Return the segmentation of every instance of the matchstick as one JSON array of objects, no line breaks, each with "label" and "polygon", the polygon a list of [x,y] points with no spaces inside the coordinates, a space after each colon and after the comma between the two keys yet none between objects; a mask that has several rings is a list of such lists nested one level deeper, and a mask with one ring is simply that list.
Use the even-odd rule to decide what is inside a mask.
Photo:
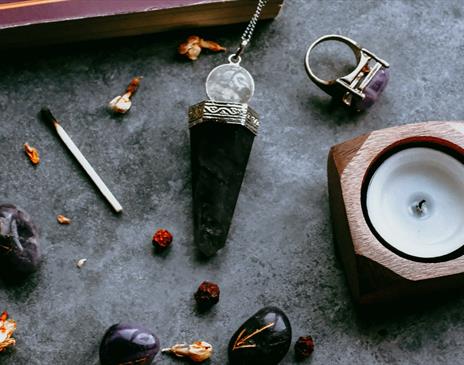
[{"label": "matchstick", "polygon": [[57,133],[69,150],[87,173],[92,180],[100,191],[110,204],[117,213],[122,212],[122,207],[118,201],[111,192],[84,156],[80,151],[60,124],[56,118],[52,115],[51,111],[47,108],[41,108],[41,115],[44,120],[50,123],[52,123]]}]

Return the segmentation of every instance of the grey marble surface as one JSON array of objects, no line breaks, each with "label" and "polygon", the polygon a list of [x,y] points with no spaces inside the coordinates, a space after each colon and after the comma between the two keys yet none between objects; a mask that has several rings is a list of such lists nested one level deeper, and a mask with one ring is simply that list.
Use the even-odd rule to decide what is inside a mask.
[{"label": "grey marble surface", "polygon": [[[255,76],[256,92],[251,104],[263,117],[260,135],[256,138],[226,248],[210,261],[199,258],[192,242],[192,225],[189,148],[186,109],[205,97],[204,82],[209,70],[224,61],[224,55],[204,54],[195,64],[176,57],[176,47],[191,31],[49,48],[46,52],[31,51],[20,56],[2,52],[0,76],[0,167],[1,199],[24,207],[40,226],[44,261],[40,271],[23,285],[12,286],[0,281],[0,310],[7,309],[18,323],[16,348],[0,355],[1,365],[98,364],[98,345],[106,328],[117,321],[138,321],[157,332],[163,345],[202,339],[215,344],[215,354],[211,364],[226,364],[226,346],[231,335],[246,318],[265,305],[278,305],[290,315],[295,336],[312,334],[317,348],[306,364],[464,364],[464,298],[460,296],[425,309],[365,320],[358,316],[349,295],[341,265],[334,255],[326,186],[326,160],[329,146],[373,129],[428,120],[458,120],[463,118],[462,86],[464,43],[464,8],[462,0],[422,1],[326,1],[288,0],[279,19],[261,24],[242,64]],[[308,80],[302,64],[307,45],[318,36],[336,32],[352,37],[391,63],[391,79],[381,101],[365,114],[353,115],[331,104],[328,97]],[[124,214],[115,215],[53,133],[36,116],[42,105],[48,105],[124,206]],[[136,74],[145,76],[130,113],[121,118],[110,116],[104,107]],[[223,290],[220,303],[209,312],[200,314],[195,310],[193,293],[200,282],[206,279],[218,282]],[[164,255],[153,255],[150,241],[153,233],[159,226],[171,230],[175,237],[172,249]],[[206,29],[193,31],[235,48],[242,26],[222,29]],[[42,163],[33,168],[22,151],[26,141],[41,151]],[[70,226],[58,226],[55,216],[62,213],[74,220]],[[180,362],[160,355],[155,363],[172,364]],[[74,265],[78,258],[88,258],[86,266],[80,270]],[[292,350],[281,364],[295,364]]]}]

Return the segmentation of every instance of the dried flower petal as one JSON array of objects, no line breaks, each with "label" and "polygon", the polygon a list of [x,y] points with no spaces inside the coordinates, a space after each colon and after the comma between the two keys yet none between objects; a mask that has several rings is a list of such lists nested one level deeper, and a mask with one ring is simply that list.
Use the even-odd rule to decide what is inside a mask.
[{"label": "dried flower petal", "polygon": [[312,337],[310,336],[301,336],[303,337],[299,337],[294,347],[296,355],[299,358],[306,358],[310,356],[313,353],[314,349],[314,341]]},{"label": "dried flower petal", "polygon": [[76,264],[76,265],[78,268],[82,268],[84,266],[87,261],[88,260],[84,258],[79,260],[78,260]]},{"label": "dried flower petal", "polygon": [[212,356],[213,351],[213,347],[209,343],[202,341],[197,341],[190,345],[186,344],[177,344],[171,347],[172,348],[163,349],[162,352],[168,352],[178,357],[187,357],[192,361],[197,363],[202,362],[208,359]]},{"label": "dried flower petal", "polygon": [[220,289],[218,285],[212,282],[205,281],[201,283],[198,289],[194,295],[194,297],[198,305],[202,309],[208,309],[219,302],[220,293]]},{"label": "dried flower petal", "polygon": [[67,225],[71,223],[71,219],[68,218],[63,215],[58,215],[57,218],[57,220],[60,224]]},{"label": "dried flower petal", "polygon": [[108,106],[111,111],[122,114],[126,113],[131,107],[132,103],[130,99],[137,90],[140,84],[142,76],[138,76],[133,78],[127,87],[125,93],[121,96],[117,96],[110,101]]},{"label": "dried flower petal", "polygon": [[200,43],[199,44],[201,48],[205,48],[216,52],[222,51],[226,51],[226,48],[222,46],[218,43],[213,41],[203,40],[205,39],[200,39]]},{"label": "dried flower petal", "polygon": [[195,60],[197,60],[201,52],[202,48],[198,45],[193,45],[186,53],[187,58],[194,61]]},{"label": "dried flower petal", "polygon": [[196,60],[201,52],[202,49],[205,48],[217,52],[221,51],[225,51],[226,49],[216,42],[212,41],[205,40],[197,36],[193,35],[188,38],[186,42],[179,45],[178,49],[178,53],[185,56],[191,60]]},{"label": "dried flower petal", "polygon": [[173,240],[173,237],[171,233],[167,230],[163,229],[158,229],[160,230],[157,230],[152,238],[152,243],[156,249],[163,250],[170,246]]},{"label": "dried flower petal", "polygon": [[37,149],[33,147],[32,147],[27,143],[25,143],[24,146],[25,152],[33,164],[35,165],[39,164],[40,160],[39,154]]},{"label": "dried flower petal", "polygon": [[111,100],[109,104],[109,108],[114,112],[122,114],[126,113],[131,107],[131,101],[128,95],[124,94],[123,96],[118,96]]},{"label": "dried flower petal", "polygon": [[193,35],[194,36],[189,36],[186,42],[179,45],[178,49],[178,53],[182,55],[186,54],[194,45],[199,46],[200,41],[200,37]]},{"label": "dried flower petal", "polygon": [[0,352],[4,351],[8,346],[14,346],[16,342],[14,338],[11,337],[13,333],[16,329],[16,321],[7,318],[9,317],[7,312],[3,312],[0,317]]},{"label": "dried flower petal", "polygon": [[141,80],[144,77],[140,76],[136,76],[138,77],[134,77],[129,84],[126,90],[126,93],[130,93],[132,95],[136,92],[140,84]]}]

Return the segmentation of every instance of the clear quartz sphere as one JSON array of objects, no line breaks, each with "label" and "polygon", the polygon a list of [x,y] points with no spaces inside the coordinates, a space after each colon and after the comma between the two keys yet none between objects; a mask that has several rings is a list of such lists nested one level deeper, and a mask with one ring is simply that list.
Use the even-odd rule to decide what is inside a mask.
[{"label": "clear quartz sphere", "polygon": [[237,64],[230,63],[228,64],[220,65],[212,70],[208,76],[206,82],[206,92],[209,98],[214,101],[232,102],[241,103],[247,103],[253,95],[254,91],[254,81],[250,73],[245,69]]}]

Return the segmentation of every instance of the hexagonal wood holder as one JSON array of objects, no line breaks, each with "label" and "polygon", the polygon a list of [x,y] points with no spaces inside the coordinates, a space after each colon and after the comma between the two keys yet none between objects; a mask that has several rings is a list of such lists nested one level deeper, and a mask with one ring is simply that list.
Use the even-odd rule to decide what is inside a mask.
[{"label": "hexagonal wood holder", "polygon": [[407,125],[374,131],[332,147],[328,157],[328,180],[330,204],[335,244],[346,273],[349,286],[354,300],[359,304],[363,305],[396,302],[400,300],[422,298],[431,293],[447,292],[455,288],[464,287],[464,255],[449,258],[445,261],[433,262],[420,261],[404,257],[390,249],[379,240],[371,229],[363,211],[363,190],[368,181],[368,177],[375,165],[387,153],[391,153],[398,148],[414,144],[428,144],[447,149],[460,156],[464,156],[464,122],[428,122]]}]

